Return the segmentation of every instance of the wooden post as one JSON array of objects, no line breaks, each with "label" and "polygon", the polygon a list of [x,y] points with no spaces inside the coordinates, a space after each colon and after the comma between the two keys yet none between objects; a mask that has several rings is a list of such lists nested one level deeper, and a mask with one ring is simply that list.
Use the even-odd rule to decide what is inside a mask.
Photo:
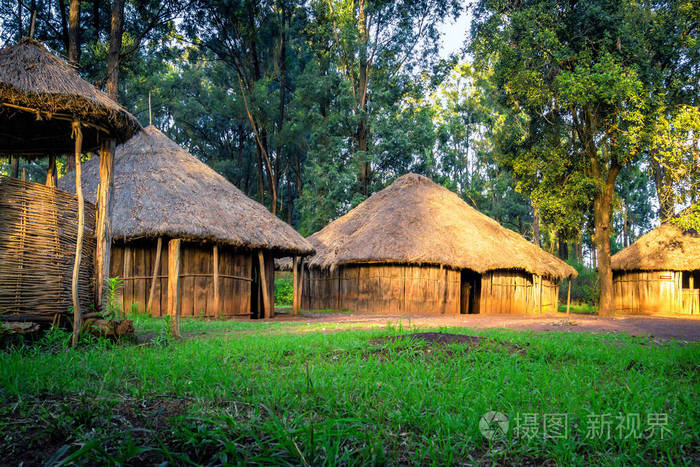
[{"label": "wooden post", "polygon": [[23,181],[25,181],[27,180],[26,167],[23,167],[21,173],[21,177],[19,178]]},{"label": "wooden post", "polygon": [[214,291],[214,300],[215,312],[218,319],[221,319],[222,315],[220,296],[219,269],[219,254],[218,245],[214,243],[213,248],[213,269]]},{"label": "wooden post", "polygon": [[158,277],[160,270],[161,257],[162,247],[162,237],[158,237],[156,254],[154,266],[153,267],[152,278],[150,286],[149,296],[146,308],[147,312],[151,312],[152,308],[152,303],[154,298],[156,281],[159,280]]},{"label": "wooden post", "polygon": [[57,176],[56,171],[56,155],[52,153],[49,157],[49,162],[46,179],[45,185],[51,187],[56,187]]},{"label": "wooden post", "polygon": [[303,307],[303,291],[304,273],[303,258],[299,258],[299,262],[298,267],[299,267],[298,280],[297,278],[298,284],[298,307],[300,311]]},{"label": "wooden post", "polygon": [[539,313],[542,314],[543,304],[543,276],[539,276],[539,286],[540,284],[539,291]]},{"label": "wooden post", "polygon": [[568,281],[567,303],[567,315],[570,315],[570,304],[571,286],[571,278],[569,278]]},{"label": "wooden post", "polygon": [[174,337],[180,337],[179,323],[180,317],[180,302],[179,298],[180,280],[180,249],[181,239],[173,239],[169,241],[168,272],[168,312],[171,322],[171,335]]},{"label": "wooden post", "polygon": [[112,237],[111,222],[111,215],[114,155],[116,143],[113,138],[102,142],[100,149],[100,163],[99,168],[100,176],[97,194],[96,219],[96,230],[95,273],[96,279],[95,302],[97,310],[102,309],[107,294]]},{"label": "wooden post", "polygon": [[270,301],[269,291],[268,286],[268,280],[265,265],[263,252],[260,249],[258,252],[259,266],[260,272],[262,293],[263,299],[263,318],[270,318],[272,315],[272,309]]},{"label": "wooden post", "polygon": [[19,156],[12,156],[11,160],[11,164],[10,175],[13,178],[19,178]]},{"label": "wooden post", "polygon": [[299,258],[295,256],[293,259],[293,301],[292,314],[297,315],[299,311],[299,302],[300,298],[299,293],[299,273],[298,269],[299,263]]},{"label": "wooden post", "polygon": [[80,155],[82,151],[82,133],[80,123],[78,120],[72,122],[72,136],[75,140],[75,154],[74,152],[75,167],[76,195],[78,199],[78,228],[71,289],[73,308],[73,325],[72,346],[76,347],[79,340],[82,323],[82,318],[79,301],[78,292],[78,284],[84,232],[84,199],[82,189]]}]

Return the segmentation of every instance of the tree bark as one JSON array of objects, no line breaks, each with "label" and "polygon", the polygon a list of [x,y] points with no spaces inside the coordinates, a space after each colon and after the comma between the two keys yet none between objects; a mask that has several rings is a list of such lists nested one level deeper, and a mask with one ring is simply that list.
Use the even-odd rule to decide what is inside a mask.
[{"label": "tree bark", "polygon": [[80,16],[80,0],[70,0],[68,35],[69,44],[68,48],[69,62],[77,68],[79,64],[80,52],[79,36]]},{"label": "tree bark", "polygon": [[540,246],[540,235],[539,216],[539,212],[537,207],[535,203],[532,204],[533,212],[533,243],[538,246]]},{"label": "tree bark", "polygon": [[65,50],[68,51],[70,48],[70,43],[68,29],[68,22],[66,14],[66,9],[65,0],[58,0],[60,19],[61,17],[62,33],[62,38]]},{"label": "tree bark", "polygon": [[10,176],[13,178],[19,178],[19,156],[12,156],[11,161]]},{"label": "tree bark", "polygon": [[96,230],[95,272],[96,280],[95,303],[98,310],[103,310],[104,303],[108,292],[108,283],[110,264],[112,236],[111,219],[114,162],[116,143],[114,139],[107,139],[102,142],[100,149],[99,180],[97,197]]},{"label": "tree bark", "polygon": [[82,139],[83,139],[80,122],[74,121],[72,125],[72,130],[75,141],[75,168],[76,195],[78,199],[78,229],[71,285],[71,292],[73,308],[73,322],[72,345],[74,348],[78,345],[82,324],[82,317],[80,308],[78,284],[84,233],[84,200],[82,188],[81,175],[80,155],[82,151]]},{"label": "tree bark", "polygon": [[559,256],[561,260],[567,261],[569,258],[569,250],[567,241],[565,239],[559,238]]},{"label": "tree bark", "polygon": [[659,204],[659,213],[662,224],[675,214],[675,204],[673,198],[673,188],[668,180],[666,180],[666,175],[665,170],[659,163],[656,157],[652,153],[651,160],[652,171],[653,175]]},{"label": "tree bark", "polygon": [[107,93],[114,101],[118,101],[118,88],[119,70],[120,56],[122,44],[122,33],[124,6],[124,0],[113,0],[111,18],[110,40],[108,58],[108,72],[106,88]]},{"label": "tree bark", "polygon": [[23,29],[22,8],[22,4],[21,0],[17,0],[17,9],[18,31],[18,41],[23,38]]},{"label": "tree bark", "polygon": [[611,265],[611,250],[610,245],[612,210],[612,205],[615,188],[615,180],[621,168],[614,163],[609,170],[602,190],[595,198],[593,203],[594,215],[594,225],[595,229],[593,239],[597,254],[598,275],[600,292],[598,315],[603,316],[610,316],[614,313],[612,270]]},{"label": "tree bark", "polygon": [[99,40],[100,20],[100,0],[93,0],[92,9],[93,28],[95,33],[96,40]]}]

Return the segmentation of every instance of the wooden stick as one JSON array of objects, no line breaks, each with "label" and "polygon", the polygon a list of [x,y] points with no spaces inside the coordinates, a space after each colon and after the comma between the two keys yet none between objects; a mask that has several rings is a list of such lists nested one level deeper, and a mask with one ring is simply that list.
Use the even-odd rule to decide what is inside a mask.
[{"label": "wooden stick", "polygon": [[214,243],[213,248],[213,271],[214,293],[214,300],[215,312],[218,319],[221,319],[222,315],[222,311],[220,305],[220,298],[219,275],[219,254],[218,245]]},{"label": "wooden stick", "polygon": [[46,182],[45,181],[46,186],[53,187],[55,188],[57,179],[56,170],[56,155],[52,153],[49,157],[49,163],[47,171]]},{"label": "wooden stick", "polygon": [[263,317],[267,318],[271,317],[272,313],[269,294],[268,283],[268,279],[266,274],[264,257],[262,251],[258,251],[258,255],[260,272],[261,282],[263,301],[264,310],[263,311]]},{"label": "wooden stick", "polygon": [[180,304],[179,295],[180,283],[179,279],[180,259],[180,249],[181,239],[173,239],[169,241],[168,272],[168,312],[171,322],[171,335],[178,338],[180,335],[179,323],[180,317]]},{"label": "wooden stick", "polygon": [[84,199],[82,189],[80,155],[82,151],[82,139],[83,139],[80,122],[76,120],[72,124],[72,135],[75,139],[75,169],[76,195],[78,199],[78,228],[71,290],[73,306],[73,325],[72,346],[76,347],[79,341],[81,326],[81,313],[78,294],[78,282],[82,252],[84,231],[85,217]]},{"label": "wooden stick", "polygon": [[567,315],[571,314],[570,313],[570,305],[571,287],[571,278],[569,278],[568,280],[568,284],[567,303]]},{"label": "wooden stick", "polygon": [[298,289],[298,305],[300,311],[303,307],[303,289],[304,275],[303,258],[299,258],[299,266]]},{"label": "wooden stick", "polygon": [[97,194],[96,217],[96,230],[95,273],[96,279],[95,302],[97,310],[101,310],[108,292],[108,281],[112,239],[111,220],[111,202],[113,186],[113,176],[114,156],[116,144],[114,138],[102,142],[100,149],[100,161],[99,170],[100,176]]},{"label": "wooden stick", "polygon": [[11,160],[11,164],[10,175],[13,178],[19,178],[19,156],[12,156]]},{"label": "wooden stick", "polygon": [[299,258],[295,256],[293,259],[293,301],[292,314],[297,315],[299,311],[299,298],[300,298],[298,294],[299,290],[299,272],[298,270]]},{"label": "wooden stick", "polygon": [[157,245],[155,261],[153,268],[153,273],[151,278],[151,282],[148,301],[147,302],[147,312],[151,312],[155,291],[155,285],[157,280],[159,280],[159,275],[161,259],[162,245],[162,237],[159,237],[157,241]]}]

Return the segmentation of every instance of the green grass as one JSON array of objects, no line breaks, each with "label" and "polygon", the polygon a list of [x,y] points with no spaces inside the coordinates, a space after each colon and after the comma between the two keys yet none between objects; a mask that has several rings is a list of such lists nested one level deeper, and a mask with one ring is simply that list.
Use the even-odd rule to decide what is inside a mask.
[{"label": "green grass", "polygon": [[[555,462],[559,464],[696,464],[700,452],[698,388],[700,381],[700,345],[652,344],[649,339],[615,335],[519,332],[503,330],[472,331],[462,328],[443,330],[489,337],[491,343],[469,350],[457,345],[430,348],[401,341],[373,345],[371,339],[414,331],[403,327],[342,331],[347,325],[240,322],[183,322],[183,328],[211,331],[210,336],[140,345],[94,342],[75,351],[61,349],[62,334],[53,335],[53,343],[0,352],[0,450],[4,459],[86,463],[150,463],[193,464],[254,462],[296,464],[418,464]],[[502,411],[514,422],[518,414],[568,413],[570,434],[566,439],[517,438],[511,428],[504,439],[489,443],[477,428],[480,417],[489,410]],[[610,439],[586,439],[589,414],[639,414],[645,428],[648,414],[667,413],[669,433],[639,439],[618,437],[613,423]],[[140,331],[157,329],[160,320],[142,318],[136,325]],[[343,332],[298,332],[324,328]]]},{"label": "green grass", "polygon": [[[585,303],[580,304],[570,304],[570,312],[574,314],[582,314],[593,315],[597,314],[597,309],[595,306]],[[566,313],[567,309],[566,304],[562,305],[559,305],[559,312]]]}]

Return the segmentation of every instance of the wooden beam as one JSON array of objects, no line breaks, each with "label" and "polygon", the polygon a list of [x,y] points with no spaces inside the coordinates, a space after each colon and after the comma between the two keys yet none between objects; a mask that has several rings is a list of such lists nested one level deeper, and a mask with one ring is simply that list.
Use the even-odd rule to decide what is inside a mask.
[{"label": "wooden beam", "polygon": [[180,283],[179,277],[180,263],[180,251],[181,239],[173,239],[169,241],[168,272],[168,316],[170,317],[171,333],[172,337],[180,337],[179,321],[180,319],[180,301],[179,297]]},{"label": "wooden beam", "polygon": [[97,193],[96,216],[96,230],[95,272],[96,278],[95,303],[98,310],[102,310],[108,291],[108,283],[112,236],[111,223],[111,207],[112,203],[114,155],[116,144],[115,139],[108,139],[103,142],[100,147],[99,183]]},{"label": "wooden beam", "polygon": [[71,289],[73,308],[73,325],[72,346],[76,347],[78,343],[82,324],[80,307],[78,293],[78,283],[83,242],[85,218],[84,220],[84,199],[82,190],[81,175],[81,166],[80,157],[82,150],[82,134],[80,122],[76,120],[72,124],[72,135],[75,140],[75,150],[74,155],[76,168],[75,169],[76,195],[78,199],[78,228]]},{"label": "wooden beam", "polygon": [[263,305],[264,309],[262,314],[264,318],[270,318],[272,315],[272,308],[271,306],[268,285],[268,280],[266,272],[264,257],[263,252],[259,249],[258,254],[261,282],[262,293],[263,301]]},{"label": "wooden beam", "polygon": [[219,252],[218,245],[214,243],[213,248],[213,271],[214,293],[214,302],[215,312],[218,319],[221,319],[222,315],[220,295],[219,267]]},{"label": "wooden beam", "polygon": [[27,181],[26,167],[23,167],[21,173],[21,177],[19,178],[23,181]]},{"label": "wooden beam", "polygon": [[146,308],[147,312],[151,313],[155,290],[155,285],[157,280],[159,280],[160,265],[161,261],[162,245],[163,238],[158,236],[156,254],[151,280],[149,295]]},{"label": "wooden beam", "polygon": [[51,187],[56,187],[57,178],[56,165],[56,155],[52,153],[49,157],[49,161],[45,185]]},{"label": "wooden beam", "polygon": [[571,286],[571,278],[569,278],[568,281],[567,303],[567,315],[570,315],[570,306]]},{"label": "wooden beam", "polygon": [[292,263],[293,269],[293,301],[292,314],[297,315],[299,311],[299,299],[300,301],[299,292],[299,273],[298,269],[299,263],[299,258],[295,256]]}]

